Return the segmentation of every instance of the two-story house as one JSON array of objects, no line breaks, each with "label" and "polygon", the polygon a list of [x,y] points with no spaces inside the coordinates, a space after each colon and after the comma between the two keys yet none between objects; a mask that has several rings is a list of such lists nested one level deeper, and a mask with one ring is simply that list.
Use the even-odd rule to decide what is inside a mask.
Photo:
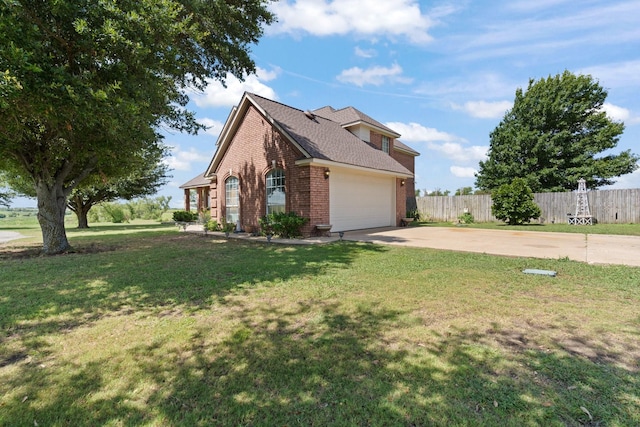
[{"label": "two-story house", "polygon": [[197,193],[197,211],[209,211],[213,219],[238,223],[238,229],[257,231],[259,218],[267,213],[279,211],[293,212],[310,219],[302,234],[310,235],[318,232],[317,225],[332,224],[331,232],[399,225],[406,214],[407,197],[414,197],[414,162],[419,153],[399,141],[398,133],[352,107],[337,110],[327,107],[312,111],[304,111],[246,92],[238,105],[233,109],[220,134],[212,161],[204,173],[181,186],[185,193],[185,209],[190,211],[190,193]]}]

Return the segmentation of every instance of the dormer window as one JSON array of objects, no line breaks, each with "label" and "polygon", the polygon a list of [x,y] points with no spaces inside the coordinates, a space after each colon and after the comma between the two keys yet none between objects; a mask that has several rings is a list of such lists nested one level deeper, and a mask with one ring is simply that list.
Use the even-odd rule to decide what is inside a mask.
[{"label": "dormer window", "polygon": [[382,143],[381,147],[382,151],[388,154],[389,154],[390,148],[390,138],[386,136],[382,136]]}]

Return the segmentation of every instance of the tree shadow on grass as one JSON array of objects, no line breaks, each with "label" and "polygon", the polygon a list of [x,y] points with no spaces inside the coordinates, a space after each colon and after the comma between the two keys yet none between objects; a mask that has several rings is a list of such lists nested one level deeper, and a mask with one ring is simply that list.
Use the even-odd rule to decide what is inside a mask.
[{"label": "tree shadow on grass", "polygon": [[[67,254],[63,256],[4,260],[0,273],[0,312],[0,345],[10,336],[18,336],[25,340],[60,330],[68,330],[117,313],[144,310],[157,313],[176,308],[188,311],[206,309],[232,292],[245,292],[257,285],[266,286],[296,278],[317,277],[334,268],[346,268],[362,253],[387,250],[381,247],[343,243],[320,246],[304,246],[264,245],[241,241],[229,241],[182,234],[136,238],[133,246],[124,248],[125,243],[113,243],[120,248],[108,247],[108,252]],[[6,359],[13,357],[11,353],[0,349],[0,364]]]},{"label": "tree shadow on grass", "polygon": [[[42,388],[52,392],[42,402],[20,401],[18,396],[4,405],[0,420],[12,425],[33,425],[33,421],[55,425],[148,424],[178,425],[255,426],[292,425],[380,426],[469,425],[503,426],[540,425],[634,425],[640,418],[640,405],[637,400],[638,372],[563,351],[560,342],[555,349],[542,348],[532,340],[514,348],[513,338],[519,332],[508,329],[497,331],[452,330],[444,336],[433,333],[430,342],[390,342],[387,333],[406,324],[405,313],[377,307],[347,309],[338,303],[300,303],[296,310],[277,306],[249,308],[239,304],[234,315],[235,327],[214,334],[206,328],[194,328],[184,348],[162,340],[133,347],[129,353],[135,366],[131,374],[116,381],[111,373],[121,368],[119,359],[103,359],[69,367],[75,374],[62,378],[48,375],[42,370],[24,363],[8,385],[23,388],[23,395],[35,397]],[[584,346],[599,347],[585,339]]]}]

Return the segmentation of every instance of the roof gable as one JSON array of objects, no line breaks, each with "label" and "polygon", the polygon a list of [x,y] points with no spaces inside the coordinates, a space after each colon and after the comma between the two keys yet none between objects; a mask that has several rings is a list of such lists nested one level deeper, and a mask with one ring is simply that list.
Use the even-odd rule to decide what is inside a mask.
[{"label": "roof gable", "polygon": [[339,123],[344,128],[359,124],[364,124],[377,130],[396,138],[400,137],[400,134],[355,108],[350,106],[337,110],[330,106],[326,106],[313,111],[313,113]]}]

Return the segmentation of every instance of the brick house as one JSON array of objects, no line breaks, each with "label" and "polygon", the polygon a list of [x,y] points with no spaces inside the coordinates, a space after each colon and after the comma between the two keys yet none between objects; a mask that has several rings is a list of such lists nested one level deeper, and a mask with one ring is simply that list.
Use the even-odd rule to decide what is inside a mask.
[{"label": "brick house", "polygon": [[[302,233],[309,236],[318,232],[317,225],[332,224],[332,232],[388,226],[398,226],[406,213],[407,197],[414,197],[414,162],[419,153],[397,140],[399,134],[352,107],[336,110],[328,106],[312,111],[304,111],[246,92],[237,106],[233,108],[220,134],[212,161],[206,171],[180,187],[185,191],[185,210],[209,211],[212,218],[220,221],[223,216],[230,222],[236,222],[238,230],[257,231],[259,218],[270,212],[294,212],[310,220]],[[192,206],[191,199],[195,193],[196,206]]]}]

